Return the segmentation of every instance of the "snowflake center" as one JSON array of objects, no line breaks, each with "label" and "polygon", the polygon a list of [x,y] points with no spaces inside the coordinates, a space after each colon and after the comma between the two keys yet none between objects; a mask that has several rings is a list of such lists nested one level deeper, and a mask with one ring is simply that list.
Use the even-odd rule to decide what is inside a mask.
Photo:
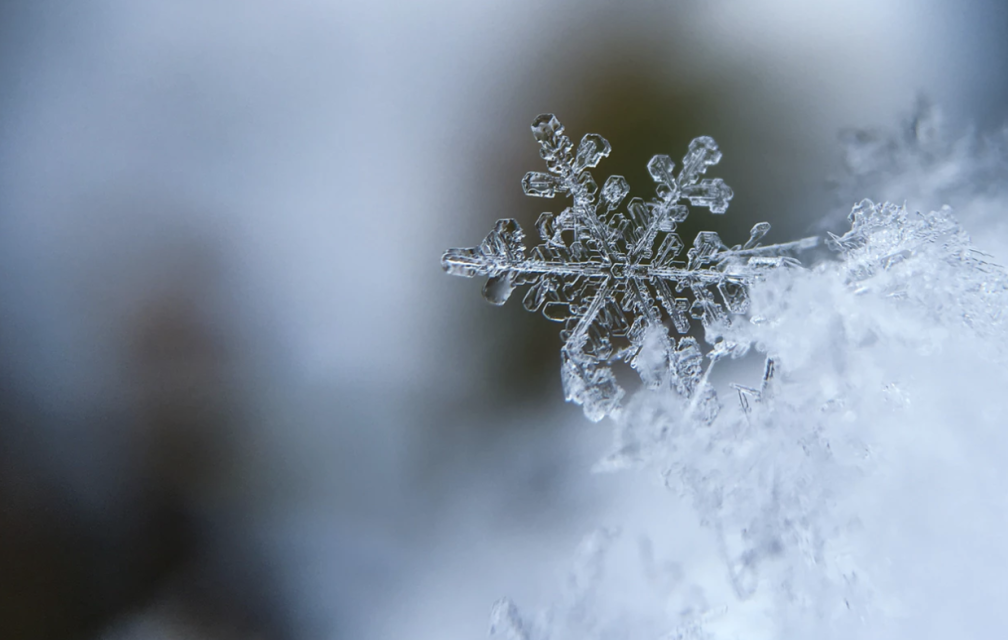
[{"label": "snowflake center", "polygon": [[607,272],[611,275],[613,279],[622,280],[631,276],[635,272],[634,265],[629,264],[624,260],[615,259],[608,267]]}]

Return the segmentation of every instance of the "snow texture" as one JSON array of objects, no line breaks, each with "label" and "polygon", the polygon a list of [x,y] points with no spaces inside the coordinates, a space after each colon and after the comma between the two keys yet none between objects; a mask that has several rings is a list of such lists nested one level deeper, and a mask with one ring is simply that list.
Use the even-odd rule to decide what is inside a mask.
[{"label": "snow texture", "polygon": [[[1008,224],[1001,212],[1008,197],[1008,124],[986,132],[970,126],[960,131],[949,124],[938,106],[921,96],[899,125],[891,129],[849,129],[840,134],[844,172],[832,180],[840,203],[837,218],[847,213],[852,203],[868,197],[875,201],[906,202],[912,209],[933,210],[947,204],[954,205],[957,217],[974,231],[983,230],[983,236],[976,234],[982,245],[993,247],[1008,238]],[[823,224],[832,226],[838,219],[826,218]]]},{"label": "snow texture", "polygon": [[[765,221],[754,226],[746,243],[728,247],[715,232],[701,231],[686,254],[676,226],[690,214],[686,203],[723,215],[734,193],[720,178],[703,178],[708,168],[720,162],[721,153],[712,137],[698,137],[691,142],[677,175],[670,156],[656,154],[647,165],[656,186],[656,196],[649,200],[628,196],[630,188],[624,176],[612,175],[600,189],[589,171],[611,152],[610,144],[598,134],[585,134],[575,151],[559,120],[552,113],[537,117],[531,127],[549,171],[527,173],[521,182],[526,195],[551,198],[560,193],[573,201],[561,214],[543,213],[536,224],[542,242],[526,254],[523,231],[514,219],[501,219],[478,247],[448,250],[441,259],[446,273],[467,277],[488,276],[482,295],[492,304],[502,305],[517,286],[530,285],[522,301],[527,311],[539,311],[549,320],[564,323],[561,372],[566,399],[582,405],[586,416],[595,421],[618,412],[623,394],[610,365],[619,359],[630,364],[649,388],[672,387],[693,400],[693,409],[711,420],[717,405],[701,364],[702,354],[695,338],[684,335],[675,346],[664,323],[668,321],[680,335],[689,332],[691,318],[707,328],[730,323],[730,315],[747,312],[749,285],[774,268],[798,263],[786,254],[816,245],[816,238],[762,247],[759,241],[771,228]],[[717,355],[741,356],[743,352],[724,345]]]},{"label": "snow texture", "polygon": [[[1003,314],[1008,287],[1005,271],[976,250],[948,208],[922,216],[890,203],[876,204],[865,200],[850,212],[850,231],[829,240],[838,257],[813,267],[778,270],[750,286],[750,321],[721,325],[707,335],[712,341],[744,345],[769,356],[759,385],[737,386],[742,402],[727,404],[711,421],[693,413],[690,398],[668,390],[646,390],[633,397],[616,420],[616,447],[599,465],[600,471],[642,467],[659,471],[667,486],[692,504],[702,525],[711,532],[727,590],[702,575],[687,576],[665,598],[670,602],[696,592],[694,606],[657,608],[658,614],[630,616],[613,604],[613,587],[601,573],[581,593],[610,589],[584,609],[563,601],[537,617],[526,619],[512,602],[498,608],[492,634],[526,640],[627,637],[680,638],[828,638],[943,637],[931,634],[902,636],[909,627],[919,634],[929,626],[975,638],[1008,624],[996,605],[1008,560],[999,532],[1008,522],[1008,500],[1001,489],[1007,479],[998,462],[1007,445],[997,415],[960,407],[1008,381],[1003,365],[1006,345]],[[969,414],[972,428],[990,449],[969,460],[983,470],[984,486],[963,498],[954,492],[949,500],[922,474],[961,484],[959,462],[935,448],[952,441]],[[986,505],[981,524],[961,521],[914,528],[906,522],[935,515],[965,499]],[[939,559],[948,541],[933,532],[954,531],[953,541],[979,532],[976,556]],[[988,381],[983,391],[934,380],[980,370]],[[955,582],[957,572],[978,577],[967,589]],[[929,492],[923,512],[914,507],[915,491]],[[900,484],[916,476],[922,484],[907,492]],[[971,608],[988,613],[962,620]],[[655,590],[642,577],[640,590]]]},{"label": "snow texture", "polygon": [[[833,257],[806,268],[779,254],[805,242],[766,248],[757,257],[747,254],[754,244],[728,248],[699,239],[672,281],[690,288],[709,346],[706,354],[693,337],[682,338],[675,350],[646,308],[625,304],[633,292],[665,281],[667,262],[641,257],[629,273],[606,271],[615,256],[633,256],[634,238],[648,238],[649,224],[602,247],[587,225],[605,221],[611,210],[578,190],[587,162],[551,162],[562,142],[543,146],[552,173],[525,179],[542,191],[572,192],[576,205],[560,216],[574,233],[572,240],[549,244],[556,228],[543,232],[544,248],[558,253],[525,259],[519,238],[502,249],[493,232],[481,248],[451,251],[444,257],[446,270],[464,275],[485,274],[513,285],[566,276],[573,282],[598,281],[579,298],[582,311],[567,322],[576,329],[590,312],[596,342],[620,334],[613,320],[595,322],[599,309],[617,305],[641,324],[640,333],[623,330],[630,343],[629,360],[651,385],[614,411],[612,388],[564,379],[590,416],[613,415],[616,439],[612,453],[598,463],[600,472],[638,467],[658,472],[667,486],[692,505],[700,525],[708,530],[719,571],[696,570],[657,580],[659,561],[643,557],[636,578],[610,574],[632,563],[606,561],[622,537],[610,529],[589,534],[580,550],[563,598],[531,617],[505,598],[492,608],[491,636],[515,640],[549,640],[623,638],[881,638],[1000,637],[1008,627],[1003,599],[1008,593],[1008,506],[1007,435],[1003,427],[1003,389],[1008,385],[1007,274],[991,255],[980,251],[947,205],[924,215],[897,204],[862,200],[850,210],[846,232],[828,235]],[[719,403],[709,373],[714,361],[749,353],[765,358],[755,383],[724,385],[738,393],[738,402]],[[564,364],[576,358],[600,371],[611,360],[566,334]],[[727,294],[708,316],[705,296],[725,282],[739,283],[739,305]],[[976,179],[977,167],[997,167],[993,151],[952,163]],[[670,527],[655,539],[673,543],[672,558],[700,552],[676,548],[676,530]],[[669,210],[659,179],[659,199],[647,204],[646,212]],[[898,178],[905,165],[878,169],[906,185],[919,178]],[[548,290],[532,309],[558,299]],[[690,150],[717,148],[701,141]],[[946,163],[934,156],[927,167]]]}]

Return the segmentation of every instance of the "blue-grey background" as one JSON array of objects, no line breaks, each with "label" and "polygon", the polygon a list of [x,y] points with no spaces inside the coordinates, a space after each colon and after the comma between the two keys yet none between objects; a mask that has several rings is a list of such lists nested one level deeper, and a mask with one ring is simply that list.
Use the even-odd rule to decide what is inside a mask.
[{"label": "blue-grey background", "polygon": [[660,490],[640,479],[589,474],[609,435],[562,401],[555,327],[512,303],[499,310],[481,301],[478,283],[445,277],[437,262],[445,247],[476,245],[498,217],[514,217],[529,230],[539,212],[564,205],[522,196],[519,178],[540,165],[528,125],[540,112],[555,111],[574,137],[597,131],[614,144],[595,176],[624,173],[638,194],[651,190],[644,166],[654,152],[680,157],[692,136],[713,135],[726,155],[718,170],[737,194],[724,220],[697,213],[696,223],[742,239],[754,221],[771,220],[777,241],[807,233],[834,209],[827,179],[841,169],[837,132],[848,126],[896,126],[922,93],[943,106],[950,122],[998,127],[1005,117],[1008,8],[999,2],[919,0],[644,2],[430,2],[42,0],[0,4],[0,556],[0,636],[7,638],[109,637],[284,638],[481,638],[491,602],[504,593],[532,602],[551,594],[579,537],[592,526],[633,518],[638,498]]}]

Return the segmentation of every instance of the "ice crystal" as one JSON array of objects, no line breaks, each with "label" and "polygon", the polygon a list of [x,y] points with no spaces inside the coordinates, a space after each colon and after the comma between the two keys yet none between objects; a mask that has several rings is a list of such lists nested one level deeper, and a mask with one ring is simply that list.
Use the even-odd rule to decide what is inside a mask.
[{"label": "ice crystal", "polygon": [[[854,207],[849,216],[851,229],[841,237],[830,233],[829,246],[843,254],[846,280],[859,293],[870,291],[914,305],[928,321],[938,325],[960,321],[984,338],[1002,333],[1008,304],[1008,280],[1002,268],[991,261],[991,256],[976,249],[949,207],[927,213],[910,213],[905,207],[888,203],[876,204],[866,199]],[[991,343],[991,355],[999,355],[1000,348]]]},{"label": "ice crystal", "polygon": [[[766,607],[781,621],[842,629],[857,629],[863,619],[878,622],[898,609],[899,594],[881,592],[878,585],[895,581],[874,555],[872,536],[885,537],[876,529],[866,530],[862,518],[883,518],[869,509],[897,461],[913,461],[912,439],[942,438],[964,426],[960,395],[980,396],[975,380],[955,383],[951,372],[978,369],[998,382],[1005,378],[1005,310],[1008,306],[1008,274],[975,248],[949,207],[924,214],[908,211],[905,206],[863,200],[849,212],[849,230],[828,240],[837,257],[809,269],[776,272],[751,286],[751,314],[758,322],[736,323],[717,332],[721,340],[752,345],[770,357],[760,383],[753,387],[734,385],[743,401],[699,430],[683,398],[667,393],[642,393],[630,401],[617,422],[617,451],[599,465],[602,470],[642,465],[657,466],[669,485],[691,501],[702,522],[712,530],[734,595],[733,612],[744,605]],[[811,633],[794,637],[853,637],[837,631],[835,635]],[[955,418],[946,424],[941,414],[948,410]],[[885,471],[877,465],[884,454]]]},{"label": "ice crystal", "polygon": [[[703,291],[720,296],[721,316],[699,319],[709,351],[688,335],[673,348],[663,325],[653,323],[625,349],[641,376],[654,375],[659,383],[634,395],[615,416],[616,446],[598,470],[644,467],[658,472],[668,486],[689,502],[713,543],[704,562],[666,582],[614,570],[627,567],[626,557],[602,566],[596,553],[574,573],[572,596],[536,615],[526,615],[507,599],[494,608],[492,631],[506,640],[600,640],[616,637],[685,638],[807,638],[985,636],[1008,627],[996,596],[1005,583],[1005,471],[1002,462],[1008,443],[1000,400],[1008,380],[1008,273],[978,248],[948,206],[920,214],[904,205],[863,200],[848,211],[846,232],[828,235],[831,253],[811,268],[756,269],[753,258],[786,265],[776,246],[767,254],[734,258],[748,249],[719,247],[712,255],[724,258],[697,266],[689,254],[677,265],[686,280],[657,278],[701,300],[688,277],[703,274]],[[1004,187],[985,182],[1004,156],[987,147],[982,156],[948,164],[954,150],[937,150],[934,128],[922,114],[904,146],[882,145],[898,157],[941,174],[943,166],[964,166],[973,176],[954,189],[976,206],[975,221],[999,217],[1004,206],[984,206],[969,189],[990,193]],[[741,401],[714,410],[705,362],[756,351],[766,357],[762,376],[753,370],[746,385],[732,384]],[[611,296],[636,323],[646,314],[622,307],[627,291],[640,286],[657,298],[655,258],[638,261],[632,274],[597,276],[624,296]],[[584,254],[567,261],[576,264],[606,261],[589,230],[563,237],[566,252],[579,236]],[[716,288],[726,275],[737,279],[748,322],[727,322],[739,310]],[[488,261],[468,275],[517,273],[514,284],[536,282],[509,265],[525,263],[523,255],[494,272]],[[589,198],[586,213],[564,212],[572,224],[591,214],[609,226],[609,211]],[[526,178],[543,191],[565,192],[556,174]],[[704,555],[676,531],[673,558]],[[633,242],[623,235],[615,245],[627,255]],[[647,240],[655,249],[675,229]],[[697,238],[692,256],[703,255],[704,240]],[[710,571],[708,562],[716,557],[724,571]]]},{"label": "ice crystal", "polygon": [[[562,323],[561,375],[567,400],[581,404],[587,417],[596,421],[618,410],[623,393],[610,366],[619,359],[630,364],[650,389],[668,386],[691,398],[699,411],[711,418],[717,409],[704,382],[701,348],[693,337],[684,336],[674,345],[665,322],[681,334],[689,332],[692,318],[706,327],[728,322],[731,315],[748,311],[748,285],[770,269],[795,262],[786,253],[814,245],[814,238],[763,247],[759,242],[771,227],[765,221],[754,226],[746,243],[728,247],[714,231],[700,231],[687,252],[676,228],[690,213],[686,203],[723,215],[734,193],[720,178],[703,178],[708,168],[720,162],[721,153],[712,137],[698,137],[691,142],[678,173],[668,155],[655,155],[647,165],[656,186],[656,196],[647,201],[637,196],[627,200],[630,188],[624,176],[611,175],[600,188],[589,171],[611,152],[610,144],[598,134],[585,134],[576,149],[554,114],[538,116],[531,127],[548,172],[528,172],[521,182],[526,195],[551,198],[560,193],[573,202],[558,215],[543,213],[536,224],[541,243],[526,253],[523,231],[514,219],[501,219],[478,247],[448,250],[441,259],[447,273],[467,277],[488,276],[482,295],[492,304],[502,305],[518,286],[529,285],[523,301],[526,310],[540,312],[549,320]],[[737,355],[721,349],[711,356]]]},{"label": "ice crystal", "polygon": [[921,97],[899,127],[888,129],[850,129],[841,134],[844,172],[833,179],[840,200],[836,215],[823,221],[827,225],[835,224],[840,216],[846,214],[852,203],[866,197],[879,201],[907,202],[912,207],[926,210],[937,209],[946,204],[954,204],[959,219],[968,224],[974,232],[984,228],[984,242],[994,246],[1008,236],[1008,227],[1000,214],[1008,197],[1008,126],[986,131],[970,127],[957,129],[947,122],[938,106]]}]

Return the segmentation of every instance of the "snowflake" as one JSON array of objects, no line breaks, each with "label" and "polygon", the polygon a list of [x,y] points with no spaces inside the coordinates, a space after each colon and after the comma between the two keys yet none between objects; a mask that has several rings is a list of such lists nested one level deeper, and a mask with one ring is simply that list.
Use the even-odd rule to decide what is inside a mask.
[{"label": "snowflake", "polygon": [[[683,257],[684,244],[675,229],[690,213],[685,202],[723,215],[734,193],[720,178],[701,178],[722,157],[717,145],[710,136],[693,139],[677,176],[674,162],[666,155],[654,155],[647,167],[656,184],[656,196],[648,201],[636,196],[624,204],[630,189],[624,176],[610,175],[600,190],[589,171],[611,152],[610,144],[598,134],[585,134],[576,150],[555,115],[545,113],[534,120],[532,129],[549,172],[527,172],[521,184],[526,195],[551,198],[561,193],[573,201],[561,214],[543,213],[536,224],[542,242],[526,254],[523,231],[514,219],[501,219],[478,247],[447,250],[441,260],[447,273],[467,277],[488,276],[482,295],[493,304],[502,305],[517,286],[529,285],[523,304],[528,311],[540,311],[549,320],[564,323],[561,372],[566,399],[582,405],[587,418],[596,421],[618,410],[623,393],[610,366],[619,359],[630,364],[650,388],[669,385],[687,397],[699,399],[705,413],[716,411],[702,368],[703,353],[694,337],[682,336],[675,347],[664,324],[668,321],[680,335],[689,332],[691,317],[706,327],[728,322],[731,314],[745,313],[748,307],[748,284],[768,269],[797,262],[783,253],[815,245],[815,238],[764,247],[758,243],[771,227],[765,221],[754,226],[746,244],[727,247],[716,232],[701,231]],[[724,355],[739,355],[735,346],[717,345],[708,357],[713,361]]]}]

